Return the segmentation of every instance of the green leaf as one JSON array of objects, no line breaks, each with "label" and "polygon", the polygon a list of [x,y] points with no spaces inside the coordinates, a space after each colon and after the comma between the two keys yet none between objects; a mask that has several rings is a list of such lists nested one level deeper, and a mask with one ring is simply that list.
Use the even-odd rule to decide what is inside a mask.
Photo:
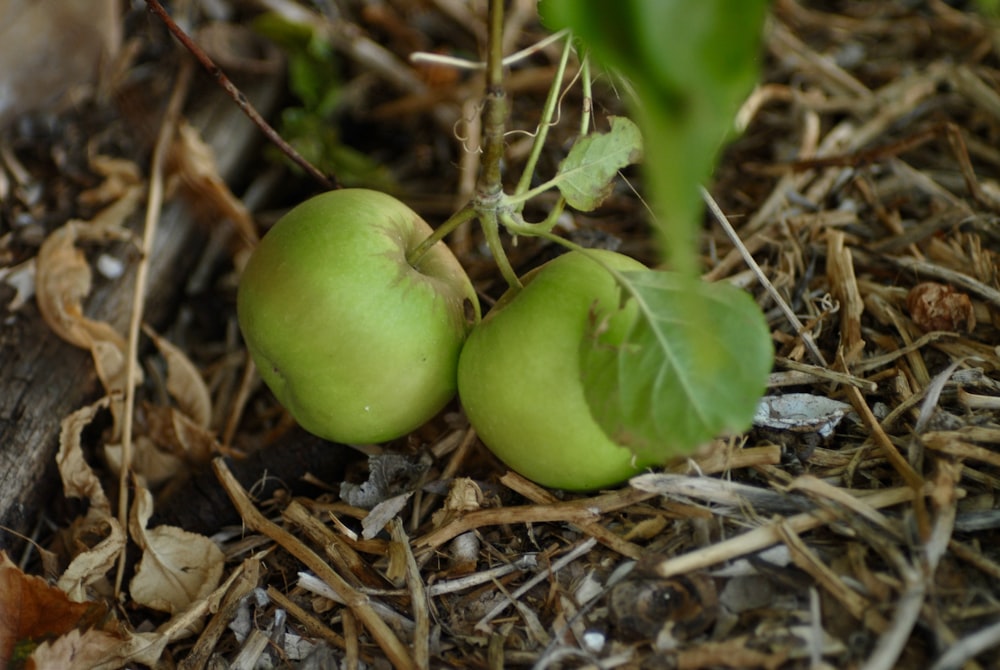
[{"label": "green leaf", "polygon": [[653,204],[658,235],[672,268],[693,276],[698,273],[697,235],[702,218],[698,187],[710,178],[723,142],[732,131],[733,116],[756,80],[766,0],[623,0],[542,0],[538,8],[549,29],[570,27],[598,61],[629,79],[636,94],[632,102],[633,116],[638,122],[648,149],[645,164],[647,194]]},{"label": "green leaf", "polygon": [[[360,186],[390,192],[398,190],[398,185],[388,169],[365,154],[343,143],[336,127],[329,121],[308,110],[298,107],[287,107],[281,114],[281,131],[284,138],[303,156],[322,171],[335,174],[339,182],[345,187]],[[275,149],[272,154],[276,159],[280,159],[280,154]]]},{"label": "green leaf", "polygon": [[585,392],[593,416],[611,438],[642,456],[662,461],[688,453],[725,431],[741,431],[749,427],[774,359],[769,330],[761,310],[748,293],[727,283],[709,283],[682,274],[651,271],[622,273],[625,308],[636,314],[625,328],[615,328],[607,322],[593,324],[592,335],[582,344],[581,355]]},{"label": "green leaf", "polygon": [[590,211],[597,207],[610,195],[615,177],[622,168],[640,160],[642,151],[641,135],[637,126],[626,117],[610,117],[611,127],[609,133],[594,133],[579,139],[559,166],[557,186],[569,205],[581,211]]},{"label": "green leaf", "polygon": [[[361,186],[389,192],[397,191],[398,187],[389,170],[362,152],[344,143],[337,128],[335,113],[341,98],[342,85],[333,45],[314,26],[292,21],[276,13],[263,13],[253,21],[255,30],[281,47],[286,54],[289,89],[303,104],[284,108],[281,113],[280,134],[302,156],[321,171],[334,174],[343,186]],[[267,151],[274,160],[286,161],[291,169],[298,172],[299,168],[293,165],[274,148]]]},{"label": "green leaf", "polygon": [[313,26],[293,22],[275,13],[264,13],[256,18],[253,23],[255,30],[280,46],[287,56],[289,81],[289,88],[302,102],[304,108],[319,116],[328,116],[336,106],[343,88],[334,50],[328,39],[318,33]]},{"label": "green leaf", "polygon": [[978,0],[977,4],[981,12],[989,18],[994,19],[1000,17],[1000,0]]}]

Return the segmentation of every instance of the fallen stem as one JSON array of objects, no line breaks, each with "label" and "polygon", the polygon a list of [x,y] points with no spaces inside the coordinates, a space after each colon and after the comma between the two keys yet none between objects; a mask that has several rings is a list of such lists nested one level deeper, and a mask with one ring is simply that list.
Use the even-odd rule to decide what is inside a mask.
[{"label": "fallen stem", "polygon": [[811,335],[762,270],[745,246],[719,206],[709,192],[701,187],[702,197],[713,216],[722,228],[758,281],[779,307],[786,318],[805,345],[810,354],[817,364],[828,368],[828,364]]},{"label": "fallen stem", "polygon": [[368,630],[394,667],[409,670],[416,670],[418,666],[406,648],[385,621],[373,611],[369,598],[355,589],[330,567],[321,557],[286,530],[266,518],[251,502],[246,492],[221,457],[213,460],[213,468],[218,479],[249,529],[263,534],[277,543],[311,570],[331,588]]},{"label": "fallen stem", "polygon": [[217,82],[247,116],[279,150],[287,156],[322,186],[327,189],[337,189],[335,177],[326,175],[313,165],[282,138],[275,129],[264,120],[248,100],[246,96],[211,59],[173,20],[158,0],[146,0],[147,7],[165,24],[168,29]]},{"label": "fallen stem", "polygon": [[[685,574],[763,550],[782,541],[780,526],[784,524],[790,530],[800,533],[837,521],[838,515],[830,509],[801,513],[766,525],[695,551],[669,558],[650,567],[651,572],[662,578]],[[878,491],[861,499],[872,508],[879,509],[910,501],[924,493],[909,487],[905,486]]]},{"label": "fallen stem", "polygon": [[[121,441],[121,461],[119,475],[118,521],[127,533],[132,452],[132,435],[135,405],[135,389],[137,382],[136,362],[138,357],[138,346],[151,260],[159,219],[164,197],[164,174],[167,155],[176,133],[177,124],[189,86],[192,67],[182,66],[175,82],[153,152],[142,240],[133,293],[125,359],[125,380]],[[120,595],[126,566],[126,551],[119,554],[115,582],[115,593]]]}]

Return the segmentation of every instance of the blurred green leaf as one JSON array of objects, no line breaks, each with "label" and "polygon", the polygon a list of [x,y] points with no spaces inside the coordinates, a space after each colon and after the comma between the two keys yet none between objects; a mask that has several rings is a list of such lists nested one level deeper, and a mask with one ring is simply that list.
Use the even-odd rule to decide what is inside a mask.
[{"label": "blurred green leaf", "polygon": [[710,177],[724,141],[731,132],[734,115],[757,78],[761,35],[767,0],[624,0],[612,3],[605,0],[541,0],[539,7],[544,21],[551,30],[570,27],[597,61],[617,71],[630,82],[636,95],[632,102],[633,115],[642,130],[646,154],[646,189],[657,217],[656,228],[670,264],[677,270],[689,274],[697,273],[697,237],[701,208],[698,188]]},{"label": "blurred green leaf", "polygon": [[396,191],[397,185],[389,170],[372,159],[362,152],[342,143],[336,127],[325,119],[303,108],[292,107],[284,109],[281,116],[281,135],[306,159],[321,170],[335,174],[341,185],[347,187],[362,186],[388,192]]},{"label": "blurred green leaf", "polygon": [[977,5],[982,13],[994,19],[1000,18],[1000,0],[977,0]]},{"label": "blurred green leaf", "polygon": [[[389,170],[361,152],[343,143],[334,119],[342,88],[335,52],[331,44],[311,26],[293,23],[275,13],[264,13],[255,19],[254,28],[261,34],[276,43],[286,54],[290,91],[301,101],[301,106],[292,106],[282,110],[279,132],[286,141],[311,163],[323,172],[335,174],[338,181],[345,186],[363,186],[385,191],[398,190]],[[280,154],[275,151],[271,154],[278,158]]]}]

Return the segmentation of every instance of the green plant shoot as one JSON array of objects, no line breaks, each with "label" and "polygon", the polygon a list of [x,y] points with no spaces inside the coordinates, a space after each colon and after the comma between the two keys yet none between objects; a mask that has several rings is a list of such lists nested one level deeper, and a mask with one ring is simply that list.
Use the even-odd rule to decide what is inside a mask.
[{"label": "green plant shoot", "polygon": [[[653,204],[655,234],[671,272],[633,272],[616,274],[624,298],[639,305],[639,315],[621,346],[584,346],[582,366],[587,401],[596,420],[611,437],[643,457],[667,458],[686,453],[725,430],[743,430],[750,424],[774,358],[767,321],[750,295],[728,284],[699,281],[698,242],[702,208],[699,187],[710,178],[725,140],[732,132],[735,113],[756,80],[758,52],[766,9],[765,0],[684,2],[680,0],[630,0],[613,4],[598,0],[541,0],[540,11],[550,29],[569,27],[597,60],[622,76],[633,93],[631,109],[640,126],[645,153],[644,172],[646,192]],[[565,199],[586,209],[600,201],[601,190],[591,189],[597,199],[591,202],[558,183]],[[599,340],[600,323],[592,335]]]}]

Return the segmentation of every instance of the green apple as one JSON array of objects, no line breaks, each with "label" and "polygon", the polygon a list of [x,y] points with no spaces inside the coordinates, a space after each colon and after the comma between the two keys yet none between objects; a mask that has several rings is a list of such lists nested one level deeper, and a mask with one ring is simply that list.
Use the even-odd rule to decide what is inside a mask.
[{"label": "green apple", "polygon": [[[485,445],[512,469],[542,485],[569,490],[589,490],[618,484],[651,463],[637,462],[630,450],[613,442],[594,420],[584,394],[581,347],[608,346],[620,341],[636,314],[631,302],[622,310],[618,283],[601,265],[579,252],[568,252],[523,277],[524,289],[507,292],[472,332],[463,348],[458,371],[459,396],[470,422]],[[610,251],[591,251],[612,268],[622,271],[646,269],[639,261]],[[595,331],[601,330],[599,345]]]},{"label": "green apple", "polygon": [[457,362],[463,341],[480,316],[477,296],[463,268],[445,244],[437,243],[412,267],[406,258],[433,230],[409,207],[389,195],[365,189],[342,189],[318,195],[290,210],[263,238],[246,265],[238,287],[238,318],[249,352],[268,386],[304,429],[328,440],[356,444],[382,442],[405,435],[433,417],[455,395]]}]

